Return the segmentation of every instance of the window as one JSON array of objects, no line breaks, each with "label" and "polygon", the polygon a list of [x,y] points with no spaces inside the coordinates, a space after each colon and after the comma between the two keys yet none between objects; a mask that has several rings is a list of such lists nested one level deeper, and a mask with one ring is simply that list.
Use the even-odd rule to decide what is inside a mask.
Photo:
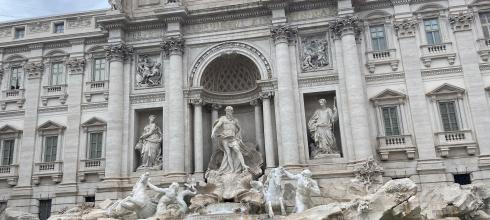
[{"label": "window", "polygon": [[430,45],[440,44],[442,43],[441,38],[439,23],[438,19],[436,18],[432,19],[430,19],[424,20],[425,31],[426,33],[427,43]]},{"label": "window", "polygon": [[472,183],[471,180],[470,174],[455,174],[453,175],[454,179],[454,182],[461,185],[467,185]]},{"label": "window", "polygon": [[94,132],[89,134],[89,158],[87,159],[97,159],[102,158],[102,150],[103,136],[103,132]]},{"label": "window", "polygon": [[94,67],[93,72],[92,81],[102,81],[106,80],[106,74],[105,76],[106,70],[106,60],[103,58],[96,58],[94,61]]},{"label": "window", "polygon": [[20,89],[23,87],[23,71],[22,67],[15,67],[11,69],[10,82],[10,88],[11,90]]},{"label": "window", "polygon": [[398,107],[396,106],[391,106],[389,107],[383,107],[382,109],[382,113],[385,130],[385,135],[388,136],[393,136],[400,135],[400,129],[398,117]]},{"label": "window", "polygon": [[58,85],[63,84],[63,74],[64,72],[63,67],[63,63],[59,62],[52,64],[51,75],[51,85]]},{"label": "window", "polygon": [[85,202],[88,203],[95,203],[95,196],[86,196],[85,198]]},{"label": "window", "polygon": [[51,213],[51,209],[52,201],[51,199],[48,199],[44,200],[39,200],[39,219],[42,220],[46,220],[50,217]]},{"label": "window", "polygon": [[25,37],[25,27],[18,27],[14,29],[16,30],[15,31],[14,35],[15,39],[21,39]]},{"label": "window", "polygon": [[54,26],[54,33],[64,33],[64,22],[59,22],[61,23],[55,23]]},{"label": "window", "polygon": [[7,201],[0,201],[0,213],[3,213],[4,211],[7,207]]},{"label": "window", "polygon": [[490,39],[490,12],[480,13],[480,19],[482,27],[482,29],[484,36],[486,39]]},{"label": "window", "polygon": [[379,51],[386,50],[387,48],[385,34],[385,29],[384,25],[380,25],[376,26],[371,26],[370,29],[372,43],[372,47],[374,51]]},{"label": "window", "polygon": [[7,140],[3,140],[2,149],[2,158],[1,165],[4,166],[12,165],[14,161],[13,160],[14,152],[14,148],[15,140],[13,139],[9,139]]},{"label": "window", "polygon": [[456,105],[455,101],[440,101],[439,104],[439,108],[441,116],[442,123],[443,125],[444,131],[458,131],[459,129],[456,110]]},{"label": "window", "polygon": [[44,162],[52,162],[56,161],[57,149],[58,140],[58,136],[46,136],[45,139],[44,159]]}]

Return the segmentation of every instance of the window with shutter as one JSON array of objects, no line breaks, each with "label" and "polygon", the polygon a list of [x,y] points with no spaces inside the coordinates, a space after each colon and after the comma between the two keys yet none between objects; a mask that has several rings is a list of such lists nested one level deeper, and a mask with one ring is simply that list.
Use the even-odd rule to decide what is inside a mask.
[{"label": "window with shutter", "polygon": [[49,136],[45,137],[45,147],[44,162],[52,162],[56,161],[57,151],[58,136]]},{"label": "window with shutter", "polygon": [[385,34],[385,29],[384,25],[380,25],[376,26],[371,26],[370,28],[372,44],[372,47],[374,51],[382,51],[387,49],[386,39]]},{"label": "window with shutter", "polygon": [[12,165],[13,161],[14,151],[14,146],[15,140],[11,139],[7,140],[3,140],[2,160],[1,164],[5,166],[8,165]]},{"label": "window with shutter", "polygon": [[439,104],[439,108],[444,131],[458,131],[459,129],[457,114],[456,109],[456,105],[454,101],[440,101]]},{"label": "window with shutter", "polygon": [[102,149],[103,137],[103,133],[101,132],[94,132],[89,134],[89,145],[90,143],[89,150],[89,159],[97,159],[102,158]]},{"label": "window with shutter", "polygon": [[398,114],[398,107],[396,106],[391,106],[389,107],[383,107],[382,110],[383,118],[385,129],[385,135],[388,136],[393,136],[400,135],[400,130]]},{"label": "window with shutter", "polygon": [[486,12],[484,13],[480,13],[480,21],[482,26],[482,30],[485,38],[488,39],[490,39],[490,12]]},{"label": "window with shutter", "polygon": [[424,20],[424,23],[427,41],[428,44],[431,45],[441,44],[442,43],[440,31],[439,22],[437,18],[433,18],[435,19],[430,19]]}]

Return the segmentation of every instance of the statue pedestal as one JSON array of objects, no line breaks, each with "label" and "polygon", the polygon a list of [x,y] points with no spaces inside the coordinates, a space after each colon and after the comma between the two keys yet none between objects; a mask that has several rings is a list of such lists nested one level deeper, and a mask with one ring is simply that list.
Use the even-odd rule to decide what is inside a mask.
[{"label": "statue pedestal", "polygon": [[250,188],[250,183],[253,179],[252,173],[247,172],[237,173],[221,174],[216,171],[212,170],[207,173],[207,177],[208,183],[215,185],[216,187],[214,194],[218,195],[221,198],[225,200],[232,200],[237,202],[237,196],[242,193],[247,192]]},{"label": "statue pedestal", "polygon": [[341,158],[341,155],[339,154],[317,154],[319,155],[315,155],[314,158],[315,159],[326,159]]}]

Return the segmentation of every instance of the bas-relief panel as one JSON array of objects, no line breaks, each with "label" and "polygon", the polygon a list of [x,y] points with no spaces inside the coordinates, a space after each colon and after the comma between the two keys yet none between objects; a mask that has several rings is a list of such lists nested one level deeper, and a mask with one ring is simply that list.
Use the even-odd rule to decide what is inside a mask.
[{"label": "bas-relief panel", "polygon": [[161,39],[164,35],[164,31],[161,29],[149,29],[151,30],[147,30],[133,31],[126,34],[126,39],[128,42],[137,41],[147,40],[156,39]]},{"label": "bas-relief panel", "polygon": [[211,32],[216,31],[227,31],[240,28],[258,26],[263,25],[267,25],[271,23],[270,17],[264,17],[258,17],[243,19],[226,21],[212,22],[199,24],[189,25],[184,27],[186,32],[191,33]]},{"label": "bas-relief panel", "polygon": [[333,17],[337,15],[337,10],[334,8],[319,8],[321,9],[316,9],[305,11],[301,11],[293,12],[288,15],[288,19],[291,21],[299,21],[312,19],[317,18]]},{"label": "bas-relief panel", "polygon": [[36,33],[45,32],[49,31],[50,23],[46,22],[38,22],[29,25],[29,32],[32,33]]},{"label": "bas-relief panel", "polygon": [[2,28],[4,29],[0,29],[0,38],[3,37],[10,37],[12,33],[12,32],[11,28]]},{"label": "bas-relief panel", "polygon": [[147,6],[156,5],[160,3],[160,0],[139,0],[138,3],[138,7],[143,7]]}]

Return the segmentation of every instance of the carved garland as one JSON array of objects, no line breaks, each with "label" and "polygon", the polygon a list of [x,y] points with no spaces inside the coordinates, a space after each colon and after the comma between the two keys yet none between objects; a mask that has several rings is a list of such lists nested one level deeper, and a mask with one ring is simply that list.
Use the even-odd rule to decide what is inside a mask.
[{"label": "carved garland", "polygon": [[31,78],[36,78],[40,77],[42,73],[44,70],[44,64],[41,62],[30,62],[25,65],[25,70],[28,74],[28,78],[33,79]]},{"label": "carved garland", "polygon": [[418,20],[414,18],[410,19],[407,19],[395,22],[394,25],[395,30],[397,31],[398,37],[411,37],[415,36],[415,31],[418,24]]},{"label": "carved garland", "polygon": [[82,74],[84,70],[86,62],[86,60],[82,58],[72,58],[66,64],[68,69],[71,74]]},{"label": "carved garland", "polygon": [[473,21],[474,17],[473,13],[466,11],[462,12],[460,12],[460,13],[456,15],[452,15],[449,17],[449,21],[453,30],[456,31],[465,30],[469,30],[471,27],[471,22]]},{"label": "carved garland", "polygon": [[208,50],[198,59],[193,68],[190,75],[190,81],[192,82],[196,73],[200,67],[208,57],[216,53],[216,52],[226,48],[241,48],[246,50],[258,56],[265,66],[267,71],[268,78],[271,79],[272,77],[272,69],[270,64],[263,54],[258,50],[251,46],[247,44],[239,42],[225,42],[227,43],[220,44],[216,46],[215,46]]}]

